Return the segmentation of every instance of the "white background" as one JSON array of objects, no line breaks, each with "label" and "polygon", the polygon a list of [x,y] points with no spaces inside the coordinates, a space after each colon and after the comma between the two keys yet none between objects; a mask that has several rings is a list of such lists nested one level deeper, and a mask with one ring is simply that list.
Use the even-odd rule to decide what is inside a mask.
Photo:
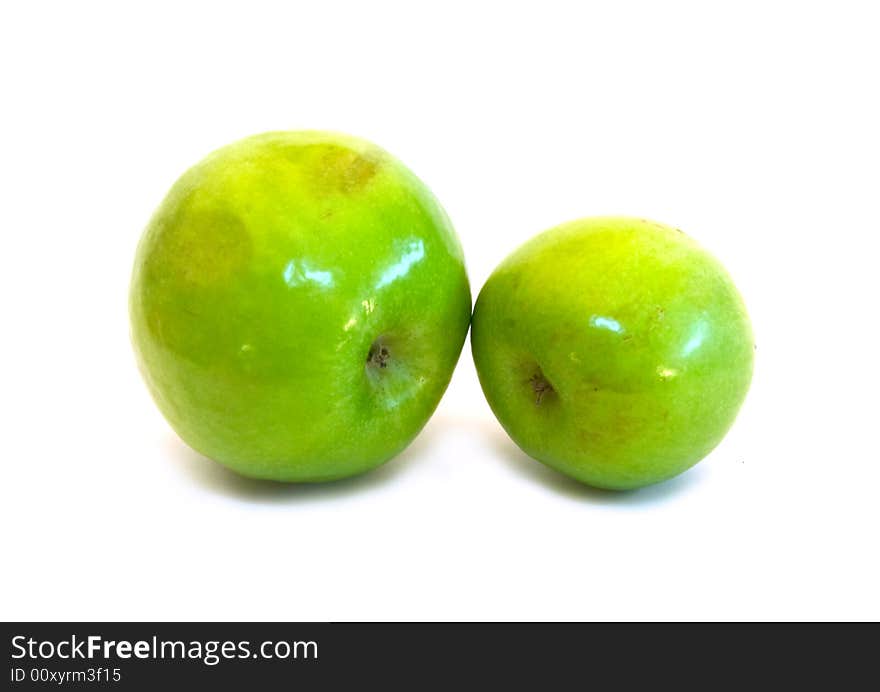
[{"label": "white background", "polygon": [[[2,552],[0,615],[3,619],[879,619],[878,490],[878,246],[880,186],[880,21],[871,2],[585,3],[250,2],[235,3],[7,2],[0,11],[0,182],[2,213]],[[127,287],[136,241],[154,207],[180,172],[214,148],[257,131],[290,128],[337,129],[372,139],[405,161],[436,193],[454,220],[466,252],[474,294],[504,255],[538,231],[575,217],[618,213],[645,216],[683,228],[724,261],[747,300],[758,341],[755,382],[733,431],[710,457],[679,479],[634,493],[610,494],[584,488],[526,458],[504,435],[481,395],[467,345],[449,390],[427,428],[402,456],[365,477],[323,486],[276,486],[239,479],[184,447],[161,418],[138,377],[128,340]]]}]

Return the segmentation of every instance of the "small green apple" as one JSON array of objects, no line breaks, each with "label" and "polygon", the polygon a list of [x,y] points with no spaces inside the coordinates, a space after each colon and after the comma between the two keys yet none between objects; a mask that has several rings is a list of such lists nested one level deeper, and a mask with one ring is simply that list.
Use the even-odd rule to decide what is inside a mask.
[{"label": "small green apple", "polygon": [[753,336],[743,301],[723,267],[681,231],[659,224],[632,218],[594,218],[567,223],[535,237],[510,255],[493,273],[479,294],[472,321],[472,350],[481,383],[490,406],[510,437],[530,456],[582,482],[607,489],[635,488],[673,477],[697,463],[718,444],[732,424],[749,387],[753,364]]},{"label": "small green apple", "polygon": [[196,450],[246,476],[284,481],[324,481],[358,474],[379,465],[405,448],[428,420],[448,384],[469,326],[471,301],[462,250],[448,217],[430,191],[399,161],[368,142],[344,135],[310,131],[268,133],[245,139],[214,152],[179,178],[148,224],[137,250],[130,290],[131,336],[141,372],[158,407],[181,438]]}]

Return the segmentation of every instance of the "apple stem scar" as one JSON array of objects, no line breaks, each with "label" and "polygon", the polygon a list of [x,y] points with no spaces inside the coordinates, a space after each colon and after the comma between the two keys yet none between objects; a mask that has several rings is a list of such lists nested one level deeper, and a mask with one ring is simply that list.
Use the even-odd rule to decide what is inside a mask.
[{"label": "apple stem scar", "polygon": [[387,362],[390,357],[390,353],[387,348],[387,347],[381,344],[374,344],[370,349],[367,359],[368,365],[381,368],[383,369],[387,367]]},{"label": "apple stem scar", "polygon": [[529,381],[535,394],[535,405],[539,407],[545,395],[554,391],[551,385],[541,373],[537,373],[532,376]]}]

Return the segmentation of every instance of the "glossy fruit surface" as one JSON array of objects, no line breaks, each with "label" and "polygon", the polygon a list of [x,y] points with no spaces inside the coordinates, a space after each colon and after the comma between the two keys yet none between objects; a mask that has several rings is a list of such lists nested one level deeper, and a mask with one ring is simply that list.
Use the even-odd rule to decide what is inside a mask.
[{"label": "glossy fruit surface", "polygon": [[745,305],[722,265],[679,230],[641,219],[611,217],[579,220],[559,226],[532,239],[509,256],[490,277],[478,297],[472,321],[472,349],[483,390],[497,418],[513,440],[530,456],[587,484],[609,489],[629,489],[661,481],[685,471],[711,451],[730,428],[749,388],[753,364],[753,337]]},{"label": "glossy fruit surface", "polygon": [[141,372],[159,408],[180,437],[197,451],[247,476],[287,481],[322,481],[361,473],[387,460],[405,448],[427,421],[448,384],[468,329],[471,301],[461,247],[446,214],[427,188],[397,160],[369,142],[339,134],[308,131],[267,133],[236,142],[211,154],[179,178],[148,224],[136,254],[129,299],[132,340]]}]

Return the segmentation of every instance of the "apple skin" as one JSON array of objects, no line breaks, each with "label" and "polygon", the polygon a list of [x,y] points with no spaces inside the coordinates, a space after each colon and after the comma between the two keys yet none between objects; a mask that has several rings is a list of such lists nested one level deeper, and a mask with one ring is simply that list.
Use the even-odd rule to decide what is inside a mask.
[{"label": "apple skin", "polygon": [[428,420],[448,384],[468,330],[471,300],[462,250],[449,219],[429,190],[399,161],[369,142],[333,132],[269,132],[236,142],[209,155],[179,178],[151,219],[137,249],[129,295],[132,342],[143,377],[160,410],[179,436],[194,449],[247,477],[303,482],[339,479],[372,469],[404,450]]},{"label": "apple skin", "polygon": [[500,264],[480,292],[472,320],[472,352],[482,387],[494,414],[515,443],[528,455],[584,483],[606,489],[632,489],[668,479],[695,465],[719,443],[733,422],[748,390],[753,368],[753,336],[744,303],[722,265],[679,230],[641,219],[609,217],[582,219],[552,229],[528,241]]}]

